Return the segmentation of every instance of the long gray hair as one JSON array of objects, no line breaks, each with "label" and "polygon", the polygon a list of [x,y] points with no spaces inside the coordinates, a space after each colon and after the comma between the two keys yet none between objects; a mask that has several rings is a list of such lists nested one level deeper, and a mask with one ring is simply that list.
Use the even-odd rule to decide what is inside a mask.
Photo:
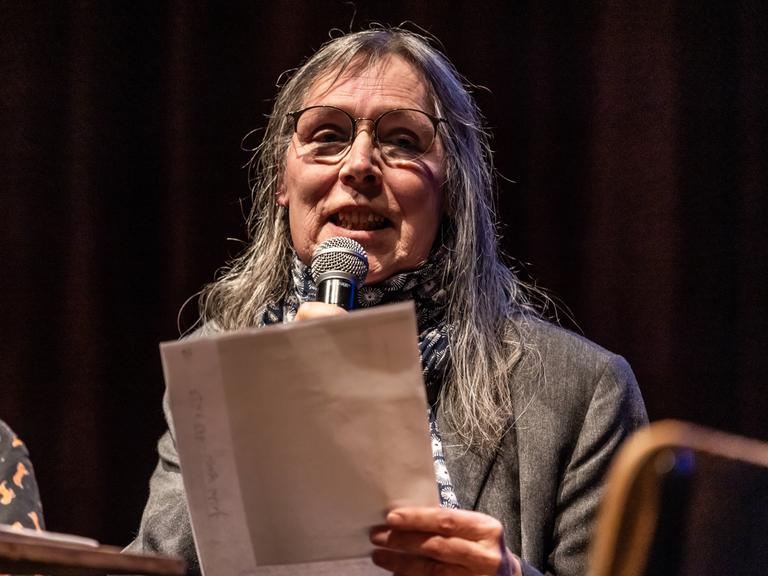
[{"label": "long gray hair", "polygon": [[491,449],[509,427],[512,410],[508,373],[517,362],[525,345],[519,322],[510,322],[511,316],[523,317],[534,312],[523,285],[501,260],[498,251],[494,218],[494,175],[490,147],[479,110],[456,68],[423,36],[398,28],[378,28],[345,35],[328,42],[301,66],[280,89],[262,141],[249,165],[253,207],[247,220],[250,243],[215,282],[204,288],[200,298],[201,321],[226,330],[256,325],[266,304],[283,299],[291,285],[292,250],[286,209],[274,202],[292,133],[292,126],[285,114],[301,108],[306,94],[318,78],[332,72],[340,75],[349,69],[365,69],[393,55],[403,58],[422,76],[433,104],[434,113],[448,121],[440,124],[440,135],[446,151],[445,214],[437,242],[446,248],[445,288],[449,295],[446,316],[449,329],[450,366],[440,393],[440,407],[460,442],[482,449]]}]

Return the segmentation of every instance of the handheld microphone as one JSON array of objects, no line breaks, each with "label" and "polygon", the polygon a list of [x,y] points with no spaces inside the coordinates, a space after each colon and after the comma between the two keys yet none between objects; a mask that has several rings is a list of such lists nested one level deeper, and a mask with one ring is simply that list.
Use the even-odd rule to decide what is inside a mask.
[{"label": "handheld microphone", "polygon": [[358,286],[362,285],[368,273],[368,257],[363,247],[357,242],[345,237],[333,237],[321,243],[316,249],[312,257],[310,267],[312,276],[317,286],[317,292],[316,301],[335,304],[347,310],[353,309],[355,304],[355,294]]}]

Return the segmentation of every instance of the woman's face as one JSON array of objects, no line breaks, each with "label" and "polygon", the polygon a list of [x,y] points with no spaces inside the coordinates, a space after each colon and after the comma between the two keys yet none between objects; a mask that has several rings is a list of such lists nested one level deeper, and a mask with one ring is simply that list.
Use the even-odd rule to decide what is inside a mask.
[{"label": "woman's face", "polygon": [[[444,150],[439,135],[426,153],[415,162],[397,163],[384,159],[372,139],[372,122],[358,122],[357,133],[346,156],[334,163],[316,161],[310,154],[304,153],[295,133],[287,152],[286,166],[278,191],[278,203],[287,208],[293,245],[301,260],[308,265],[316,247],[328,238],[342,236],[356,240],[366,249],[369,259],[369,271],[366,282],[372,284],[386,279],[396,273],[416,268],[427,259],[436,236],[443,212]],[[337,79],[333,70],[318,79],[307,94],[302,106],[331,105],[346,111],[354,118],[376,118],[384,112],[399,108],[416,109],[432,113],[426,88],[416,71],[400,57],[392,56],[369,68],[346,73]]]}]

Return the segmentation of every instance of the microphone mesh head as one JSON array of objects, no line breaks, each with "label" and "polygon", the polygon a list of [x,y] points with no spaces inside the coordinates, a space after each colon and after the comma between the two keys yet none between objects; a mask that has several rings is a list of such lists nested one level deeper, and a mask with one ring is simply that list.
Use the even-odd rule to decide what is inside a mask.
[{"label": "microphone mesh head", "polygon": [[362,285],[368,273],[368,258],[364,249],[357,241],[344,237],[333,237],[323,242],[316,248],[311,261],[311,274],[316,283],[320,275],[332,271],[339,271],[350,275],[354,277],[358,285]]}]

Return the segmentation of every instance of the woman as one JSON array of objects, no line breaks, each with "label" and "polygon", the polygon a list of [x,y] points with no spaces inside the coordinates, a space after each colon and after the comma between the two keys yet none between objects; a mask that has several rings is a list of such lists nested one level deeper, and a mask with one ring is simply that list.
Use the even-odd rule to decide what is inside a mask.
[{"label": "woman", "polygon": [[[316,246],[329,237],[344,236],[358,240],[368,252],[370,271],[358,296],[359,307],[412,298],[416,303],[422,361],[431,407],[430,423],[442,508],[393,509],[382,526],[371,530],[374,563],[399,574],[490,574],[581,574],[586,546],[604,471],[620,441],[647,418],[630,368],[621,358],[538,318],[522,286],[498,256],[492,213],[493,180],[490,149],[478,109],[452,65],[422,37],[397,29],[375,29],[347,35],[329,42],[310,58],[280,90],[262,143],[252,166],[254,205],[249,221],[252,242],[221,279],[206,289],[201,300],[203,330],[223,330],[347,313],[336,307],[312,301],[314,286],[306,268]],[[134,548],[194,555],[173,437],[170,431],[159,443],[161,461],[152,479],[150,498]]]},{"label": "woman", "polygon": [[0,524],[11,525],[15,527],[32,529],[40,531],[44,528],[42,513],[42,508],[31,462],[25,445],[1,419],[0,421]]}]

